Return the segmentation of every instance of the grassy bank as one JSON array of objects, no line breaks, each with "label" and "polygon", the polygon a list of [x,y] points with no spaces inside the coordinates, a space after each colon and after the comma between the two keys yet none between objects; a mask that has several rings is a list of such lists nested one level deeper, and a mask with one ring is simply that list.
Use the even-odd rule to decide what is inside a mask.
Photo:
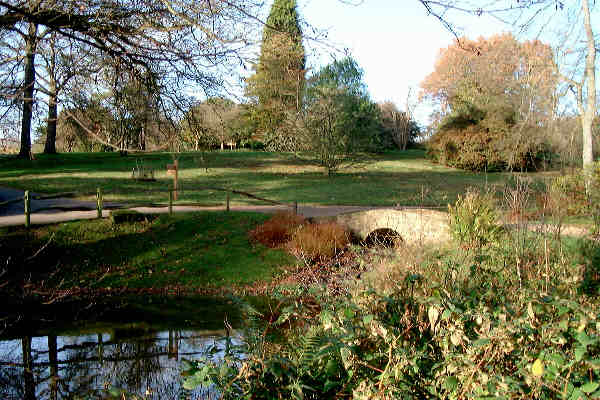
[{"label": "grassy bank", "polygon": [[[41,154],[32,162],[5,157],[0,158],[0,186],[27,189],[42,193],[79,192],[95,192],[97,187],[103,188],[106,200],[167,202],[167,193],[156,193],[151,191],[167,189],[173,179],[166,174],[166,164],[173,162],[174,157],[179,158],[180,174],[180,187],[188,190],[181,195],[180,200],[206,204],[223,204],[226,194],[209,190],[191,191],[198,187],[215,186],[247,191],[266,198],[286,202],[296,201],[307,204],[368,205],[444,205],[455,201],[457,196],[472,186],[480,187],[506,181],[508,174],[476,174],[445,167],[426,160],[421,149],[378,155],[370,155],[361,161],[347,166],[332,177],[325,176],[322,170],[307,159],[298,158],[291,154],[240,151],[236,152],[186,153],[154,153],[122,157],[117,153],[72,153],[49,156]],[[131,180],[131,170],[140,162],[155,170],[156,182],[139,182]],[[248,199],[235,196],[232,203],[248,203]]]},{"label": "grassy bank", "polygon": [[8,273],[1,279],[13,282],[4,289],[18,285],[43,292],[80,288],[111,290],[147,288],[158,289],[167,287],[182,290],[230,288],[270,280],[281,271],[282,267],[293,264],[294,260],[283,251],[270,249],[249,240],[248,232],[267,217],[261,214],[245,213],[200,212],[171,216],[163,215],[150,221],[113,224],[107,220],[73,222],[36,228],[28,232],[20,228],[4,229],[0,235],[0,247],[3,262],[8,266]]}]

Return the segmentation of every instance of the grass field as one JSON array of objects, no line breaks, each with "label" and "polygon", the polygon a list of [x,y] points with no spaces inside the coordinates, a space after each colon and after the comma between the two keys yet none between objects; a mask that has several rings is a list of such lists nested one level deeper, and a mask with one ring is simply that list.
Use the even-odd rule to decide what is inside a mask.
[{"label": "grass field", "polygon": [[[295,264],[295,260],[282,250],[274,250],[249,241],[248,232],[268,217],[262,214],[250,213],[199,212],[171,216],[163,215],[149,222],[113,224],[107,219],[103,220],[72,222],[36,228],[28,232],[22,228],[0,229],[0,249],[14,280],[19,281],[19,274],[22,270],[33,271],[36,279],[51,288],[87,287],[92,288],[154,288],[171,287],[194,288],[218,288],[224,286],[252,284],[257,281],[267,282],[284,267]],[[42,253],[30,260],[26,260],[42,248]]]},{"label": "grass field", "polygon": [[[116,153],[70,153],[54,156],[38,155],[34,161],[19,160],[5,156],[0,158],[0,186],[19,188],[47,194],[66,192],[95,193],[97,187],[101,187],[107,200],[154,202],[167,202],[167,194],[152,191],[167,190],[173,179],[166,174],[166,163],[172,163],[175,156],[179,159],[180,188],[186,190],[180,197],[180,202],[195,202],[208,205],[222,204],[225,200],[225,193],[211,190],[193,191],[202,187],[222,187],[249,192],[262,197],[284,202],[297,201],[302,204],[345,205],[444,205],[452,202],[469,187],[503,183],[510,175],[501,173],[476,174],[434,164],[427,160],[422,149],[371,156],[346,167],[333,176],[328,177],[308,159],[298,158],[290,154],[241,151],[235,152],[185,153],[153,153],[123,157]],[[131,179],[131,172],[137,162],[143,162],[145,166],[155,170],[156,182],[139,182]],[[247,203],[252,201],[244,197],[234,196],[231,203]]]}]

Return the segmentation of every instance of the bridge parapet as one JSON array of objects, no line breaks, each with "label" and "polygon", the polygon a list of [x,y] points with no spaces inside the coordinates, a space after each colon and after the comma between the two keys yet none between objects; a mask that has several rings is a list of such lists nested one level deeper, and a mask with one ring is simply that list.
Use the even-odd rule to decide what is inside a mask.
[{"label": "bridge parapet", "polygon": [[358,239],[365,240],[373,232],[380,230],[389,229],[394,231],[399,234],[405,243],[421,243],[432,244],[446,242],[451,239],[448,222],[449,218],[448,214],[444,212],[426,209],[376,209],[370,210],[340,214],[333,218],[340,224],[348,228]]}]

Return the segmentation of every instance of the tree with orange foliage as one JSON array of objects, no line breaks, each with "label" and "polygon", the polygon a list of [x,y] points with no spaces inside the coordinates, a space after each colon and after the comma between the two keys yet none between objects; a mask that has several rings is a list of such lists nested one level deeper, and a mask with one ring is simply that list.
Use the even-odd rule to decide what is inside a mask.
[{"label": "tree with orange foliage", "polygon": [[509,33],[492,36],[488,39],[481,37],[475,41],[465,38],[441,51],[436,62],[435,71],[425,78],[421,85],[424,95],[439,103],[443,115],[470,113],[472,118],[497,117],[489,114],[500,114],[518,121],[528,120],[537,123],[542,122],[553,112],[557,78],[553,68],[552,49],[547,45],[538,41],[519,42]]},{"label": "tree with orange foliage", "polygon": [[[438,136],[462,136],[461,141],[468,141],[470,136],[476,135],[484,148],[472,150],[478,154],[469,154],[480,161],[474,165],[462,165],[458,160],[455,166],[471,169],[488,169],[489,153],[500,153],[499,159],[494,162],[494,168],[533,168],[535,163],[535,154],[541,147],[543,139],[539,134],[553,114],[556,107],[558,78],[555,72],[552,49],[540,41],[519,42],[509,33],[475,40],[464,39],[440,51],[435,70],[421,84],[423,96],[439,104],[441,120],[433,143],[442,142],[447,147],[446,140]],[[455,139],[453,145],[458,155],[465,150]],[[443,160],[452,165],[452,158]]]}]

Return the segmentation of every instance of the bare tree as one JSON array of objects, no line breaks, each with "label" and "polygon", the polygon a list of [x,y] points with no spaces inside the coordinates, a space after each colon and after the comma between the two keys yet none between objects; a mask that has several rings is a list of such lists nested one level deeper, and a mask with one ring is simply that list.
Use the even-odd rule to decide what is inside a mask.
[{"label": "bare tree", "polygon": [[419,128],[413,117],[414,104],[410,101],[411,95],[411,91],[409,90],[407,95],[405,111],[400,111],[396,105],[390,101],[383,102],[378,104],[382,117],[383,128],[390,132],[392,139],[398,148],[402,150],[406,150],[407,146],[416,139],[416,137],[420,132]]},{"label": "bare tree", "polygon": [[29,156],[30,148],[31,113],[35,81],[35,59],[38,28],[50,31],[58,37],[86,45],[100,56],[111,59],[135,75],[143,82],[149,72],[158,72],[162,79],[169,82],[170,93],[167,97],[175,102],[179,97],[178,92],[183,92],[192,85],[206,91],[216,90],[222,83],[219,74],[234,63],[239,63],[241,54],[250,44],[249,38],[260,21],[256,16],[261,2],[254,0],[215,0],[209,1],[177,0],[137,0],[133,1],[105,0],[85,0],[81,2],[62,0],[0,0],[0,36],[21,35],[26,41],[20,50],[26,57],[22,96],[24,100],[21,149],[21,156]]}]

